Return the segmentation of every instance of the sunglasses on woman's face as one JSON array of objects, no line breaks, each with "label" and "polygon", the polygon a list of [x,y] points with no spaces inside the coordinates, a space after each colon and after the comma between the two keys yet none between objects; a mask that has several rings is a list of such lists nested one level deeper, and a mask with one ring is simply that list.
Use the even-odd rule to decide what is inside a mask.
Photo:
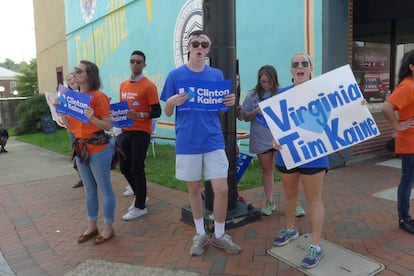
[{"label": "sunglasses on woman's face", "polygon": [[204,41],[201,42],[197,41],[193,41],[189,44],[194,48],[198,48],[201,45],[203,49],[204,49],[208,48],[210,44],[208,43],[210,42]]},{"label": "sunglasses on woman's face", "polygon": [[307,68],[309,66],[309,62],[307,61],[302,61],[300,62],[292,62],[292,68],[298,68],[299,64],[300,64],[305,68]]}]

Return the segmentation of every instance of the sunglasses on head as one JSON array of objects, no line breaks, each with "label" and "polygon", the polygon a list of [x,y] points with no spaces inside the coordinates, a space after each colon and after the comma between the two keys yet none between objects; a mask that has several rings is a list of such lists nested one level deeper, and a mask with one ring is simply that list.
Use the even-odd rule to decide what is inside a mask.
[{"label": "sunglasses on head", "polygon": [[134,63],[139,65],[143,63],[144,61],[132,59],[130,59],[130,63],[133,64],[134,64]]},{"label": "sunglasses on head", "polygon": [[303,67],[307,68],[309,66],[309,62],[307,61],[302,61],[300,62],[292,62],[292,68],[297,68],[299,65],[300,63]]},{"label": "sunglasses on head", "polygon": [[193,41],[189,44],[194,48],[198,48],[201,45],[204,49],[208,48],[210,44],[208,43],[210,42],[204,41],[201,42],[197,41]]}]

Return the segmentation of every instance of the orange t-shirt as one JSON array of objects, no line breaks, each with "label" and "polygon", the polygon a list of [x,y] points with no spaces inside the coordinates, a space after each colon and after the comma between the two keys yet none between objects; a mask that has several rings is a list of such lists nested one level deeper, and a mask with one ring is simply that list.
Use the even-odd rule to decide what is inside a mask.
[{"label": "orange t-shirt", "polygon": [[[139,112],[151,112],[151,105],[159,103],[159,98],[156,85],[147,78],[144,77],[138,81],[132,83],[129,79],[120,84],[120,101],[126,101],[130,109]],[[144,131],[151,135],[152,131],[152,120],[146,119],[140,119],[138,118],[133,120],[135,124],[131,127],[126,127],[122,130],[129,131]]]},{"label": "orange t-shirt", "polygon": [[[414,118],[414,79],[410,77],[406,77],[394,90],[390,96],[388,97],[386,101],[394,105],[396,110],[398,113],[398,121],[405,121],[411,118]],[[396,137],[396,147],[395,152],[398,154],[414,154],[414,128],[410,128],[403,131],[398,131]]]},{"label": "orange t-shirt", "polygon": [[[109,108],[110,101],[109,97],[101,91],[95,90],[96,91],[83,92],[83,93],[92,95],[90,106],[94,111],[94,117],[101,119],[105,117],[110,117],[110,106]],[[77,119],[68,116],[69,124],[71,133],[77,138],[81,139],[85,139],[91,137],[96,132],[102,130],[92,123],[85,123]],[[95,145],[86,143],[88,151],[92,154],[100,151],[104,149],[108,146],[107,144],[103,145]]]}]

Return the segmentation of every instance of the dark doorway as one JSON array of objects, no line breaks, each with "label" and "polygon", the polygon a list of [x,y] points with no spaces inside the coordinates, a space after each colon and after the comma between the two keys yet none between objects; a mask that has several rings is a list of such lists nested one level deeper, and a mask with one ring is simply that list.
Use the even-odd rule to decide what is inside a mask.
[{"label": "dark doorway", "polygon": [[357,80],[360,84],[361,90],[366,89],[364,96],[371,98],[369,93],[378,98],[383,98],[385,90],[392,91],[395,85],[395,75],[401,58],[404,53],[414,48],[414,12],[414,1],[410,0],[353,0],[353,39],[354,43],[353,52],[353,67]]}]

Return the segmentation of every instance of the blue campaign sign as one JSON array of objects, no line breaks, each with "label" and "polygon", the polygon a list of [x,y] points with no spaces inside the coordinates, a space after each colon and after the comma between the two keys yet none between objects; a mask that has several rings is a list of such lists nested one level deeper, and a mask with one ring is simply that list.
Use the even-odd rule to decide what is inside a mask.
[{"label": "blue campaign sign", "polygon": [[363,104],[363,96],[348,64],[299,85],[259,103],[260,107],[275,140],[282,146],[280,152],[287,168],[290,169],[370,139],[381,134],[366,104]]},{"label": "blue campaign sign", "polygon": [[250,163],[252,159],[252,156],[242,153],[240,153],[236,160],[237,178],[237,179],[236,183],[240,183],[239,182],[247,168]]},{"label": "blue campaign sign", "polygon": [[178,82],[179,93],[186,93],[189,95],[189,99],[185,103],[180,106],[177,106],[177,111],[183,111],[194,110],[210,112],[217,112],[226,111],[230,109],[230,107],[225,106],[223,102],[225,96],[229,95],[232,90],[232,80],[214,81],[210,81],[194,80],[190,79],[188,80],[183,80]]},{"label": "blue campaign sign", "polygon": [[88,123],[89,121],[86,115],[84,115],[84,111],[86,107],[90,106],[91,96],[90,94],[85,94],[80,92],[74,91],[63,86],[64,85],[59,85],[58,98],[61,104],[56,106],[56,112],[62,114],[70,116],[83,122]]},{"label": "blue campaign sign", "polygon": [[123,101],[118,103],[110,104],[110,108],[111,122],[113,127],[116,127],[121,128],[133,126],[133,120],[129,118],[127,118],[126,113],[128,112],[129,108],[128,103]]}]

